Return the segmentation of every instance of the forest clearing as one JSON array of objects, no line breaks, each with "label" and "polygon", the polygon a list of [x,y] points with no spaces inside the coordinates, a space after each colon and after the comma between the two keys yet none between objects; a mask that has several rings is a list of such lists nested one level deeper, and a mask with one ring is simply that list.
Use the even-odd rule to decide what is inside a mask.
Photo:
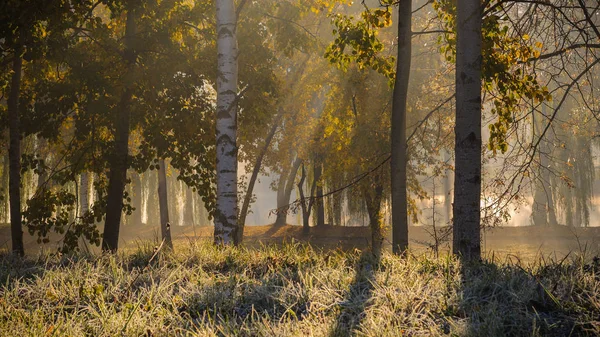
[{"label": "forest clearing", "polygon": [[600,336],[600,85],[600,0],[1,0],[0,5],[0,336]]}]

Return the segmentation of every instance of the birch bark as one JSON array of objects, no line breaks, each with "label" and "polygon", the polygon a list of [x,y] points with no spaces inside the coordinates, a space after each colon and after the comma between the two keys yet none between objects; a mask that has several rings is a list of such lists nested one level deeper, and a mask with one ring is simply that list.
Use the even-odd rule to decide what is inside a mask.
[{"label": "birch bark", "polygon": [[216,208],[214,220],[214,243],[227,245],[233,244],[236,230],[238,209],[237,202],[237,143],[237,86],[238,66],[237,62],[238,52],[236,33],[236,20],[234,0],[216,0],[217,28],[217,100],[216,133],[216,147],[217,193]]}]

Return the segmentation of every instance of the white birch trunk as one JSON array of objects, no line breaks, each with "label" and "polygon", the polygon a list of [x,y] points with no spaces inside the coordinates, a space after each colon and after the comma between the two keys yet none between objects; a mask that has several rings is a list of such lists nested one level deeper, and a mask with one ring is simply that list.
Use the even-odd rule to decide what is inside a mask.
[{"label": "white birch trunk", "polygon": [[482,39],[481,31],[482,13],[482,4],[480,0],[459,0],[457,6],[457,41],[456,72],[456,115],[455,138],[455,170],[453,232],[453,253],[467,259],[479,259],[481,255],[480,234],[481,159],[481,148],[482,144],[481,135],[481,75],[482,57],[481,53]]},{"label": "white birch trunk", "polygon": [[217,78],[216,152],[217,187],[217,195],[215,217],[214,241],[218,244],[233,244],[235,232],[237,225],[237,150],[236,140],[237,124],[236,120],[237,114],[237,59],[236,20],[234,0],[216,0],[217,26],[217,45],[218,55]]}]

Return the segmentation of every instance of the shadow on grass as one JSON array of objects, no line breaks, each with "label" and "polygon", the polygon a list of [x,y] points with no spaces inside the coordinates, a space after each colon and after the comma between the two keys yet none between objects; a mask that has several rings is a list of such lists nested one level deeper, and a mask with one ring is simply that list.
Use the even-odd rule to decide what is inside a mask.
[{"label": "shadow on grass", "polygon": [[331,337],[338,336],[355,336],[359,328],[368,308],[374,290],[375,274],[379,267],[380,259],[367,250],[363,252],[358,261],[355,268],[356,272],[355,276],[349,288],[344,297],[343,302],[339,303],[340,308],[340,312],[329,336]]},{"label": "shadow on grass", "polygon": [[580,319],[581,315],[576,303],[568,303],[560,289],[566,286],[570,287],[565,276],[573,272],[569,266],[548,265],[529,270],[517,264],[509,263],[497,263],[497,261],[488,261],[484,262],[466,262],[461,265],[460,299],[454,315],[463,319],[466,324],[463,334],[470,336],[593,336]]}]

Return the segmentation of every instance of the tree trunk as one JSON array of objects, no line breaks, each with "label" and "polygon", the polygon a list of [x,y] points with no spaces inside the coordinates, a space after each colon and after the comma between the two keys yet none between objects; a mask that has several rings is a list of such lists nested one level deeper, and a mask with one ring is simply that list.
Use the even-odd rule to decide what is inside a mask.
[{"label": "tree trunk", "polygon": [[89,172],[85,171],[81,173],[80,178],[79,192],[80,216],[83,216],[89,209]]},{"label": "tree trunk", "polygon": [[308,204],[305,198],[303,189],[303,185],[306,179],[306,171],[303,163],[301,174],[301,178],[298,184],[298,187],[300,195],[301,204],[303,219],[303,234],[308,235],[310,231],[310,221],[309,223],[311,213],[314,203],[314,199],[317,182],[320,177],[313,177],[313,182],[309,192]]},{"label": "tree trunk", "polygon": [[217,107],[216,130],[216,143],[217,197],[214,221],[215,225],[214,232],[214,240],[216,244],[222,244],[226,245],[234,243],[238,212],[237,199],[237,99],[237,87],[238,67],[237,60],[238,52],[236,34],[236,14],[233,0],[216,0],[218,65],[217,72]]},{"label": "tree trunk", "polygon": [[377,174],[374,178],[374,190],[370,191],[368,187],[363,187],[363,197],[365,201],[369,218],[369,223],[371,231],[372,240],[371,241],[371,247],[373,255],[379,258],[381,255],[384,237],[383,233],[381,211],[381,202],[383,195],[383,187],[380,178]]},{"label": "tree trunk", "polygon": [[24,255],[23,235],[21,209],[21,189],[20,185],[21,181],[21,140],[19,108],[20,91],[22,67],[22,60],[23,46],[19,44],[15,48],[15,53],[13,63],[13,72],[11,80],[11,86],[7,104],[9,123],[9,135],[10,139],[9,152],[9,194],[12,246],[12,251],[20,256]]},{"label": "tree trunk", "polygon": [[[292,190],[293,190],[295,178],[298,170],[303,161],[299,158],[296,158],[293,163],[288,174],[286,179],[284,180],[283,189],[278,189],[277,208],[278,211],[275,226],[281,226],[286,224],[288,207],[290,200]],[[281,187],[282,180],[281,182],[282,177],[280,177],[280,183],[279,187]]]},{"label": "tree trunk", "polygon": [[124,90],[117,108],[116,131],[113,152],[111,158],[109,159],[110,167],[107,201],[107,210],[103,235],[102,250],[105,252],[116,252],[118,248],[118,243],[120,226],[123,209],[123,195],[125,187],[128,164],[128,151],[130,116],[130,106],[132,98],[132,90],[133,82],[132,75],[137,57],[133,44],[136,32],[135,15],[133,10],[129,9],[127,13],[126,29],[125,34],[125,48],[124,57],[128,67],[125,86]]},{"label": "tree trunk", "polygon": [[322,163],[316,159],[314,167],[314,177],[316,185],[316,193],[315,195],[317,199],[316,202],[316,226],[324,226],[325,222],[324,201],[322,197],[323,193],[323,186],[319,181],[322,175]]},{"label": "tree trunk", "polygon": [[541,160],[541,166],[543,167],[542,178],[546,187],[544,192],[545,192],[546,201],[548,216],[548,224],[551,226],[556,226],[558,223],[555,209],[556,205],[555,206],[553,195],[555,187],[551,183],[550,167],[551,163],[550,158],[552,156],[553,144],[553,132],[548,132],[548,137],[547,141],[542,143],[542,150],[543,154]]},{"label": "tree trunk", "polygon": [[391,125],[391,178],[392,200],[392,246],[394,254],[402,254],[408,247],[407,181],[406,174],[407,161],[406,118],[406,109],[411,62],[411,32],[412,10],[412,1],[410,0],[398,5],[398,49],[395,84],[394,83]]},{"label": "tree trunk", "polygon": [[457,6],[456,84],[456,88],[455,169],[453,231],[453,253],[467,260],[479,259],[481,255],[480,234],[481,159],[481,74],[482,58],[481,54],[482,38],[481,32],[482,10],[481,0],[459,0]]},{"label": "tree trunk", "polygon": [[243,234],[247,215],[255,183],[259,174],[263,159],[267,152],[274,136],[279,126],[281,120],[283,116],[283,112],[280,112],[278,116],[275,117],[270,131],[265,140],[265,143],[261,151],[257,157],[244,199],[240,215],[239,214],[238,226],[235,239],[237,244],[241,243],[243,239]]},{"label": "tree trunk", "polygon": [[2,188],[2,194],[3,198],[0,202],[0,204],[2,215],[3,223],[10,223],[9,210],[9,206],[8,204],[9,200],[8,195],[8,191],[7,187],[9,186],[8,179],[9,181],[9,160],[8,155],[4,155],[3,157],[2,175],[0,179],[0,188]]},{"label": "tree trunk", "polygon": [[303,187],[306,177],[306,171],[304,165],[302,165],[301,176],[300,180],[297,186],[299,191],[300,197],[301,206],[303,222],[303,234],[308,235],[310,231],[310,226],[309,222],[310,214],[310,200],[308,205],[307,205],[304,194]]},{"label": "tree trunk", "polygon": [[161,236],[164,243],[172,251],[173,247],[170,229],[168,205],[167,183],[166,174],[166,170],[167,166],[163,158],[159,160],[158,181],[158,193],[160,213],[160,220]]},{"label": "tree trunk", "polygon": [[[543,172],[545,169],[542,163],[542,157],[543,157],[541,145],[544,141],[543,138],[540,142],[540,148],[537,154],[539,162],[537,169],[537,173],[535,177],[534,186],[534,194],[532,208],[532,220],[534,225],[547,225],[548,222],[547,217],[547,204],[546,206],[547,199],[545,195],[545,183],[543,180]],[[541,121],[536,121],[535,110],[532,110],[532,124],[533,136],[532,142],[537,141],[536,134],[537,136],[542,126]]]}]

